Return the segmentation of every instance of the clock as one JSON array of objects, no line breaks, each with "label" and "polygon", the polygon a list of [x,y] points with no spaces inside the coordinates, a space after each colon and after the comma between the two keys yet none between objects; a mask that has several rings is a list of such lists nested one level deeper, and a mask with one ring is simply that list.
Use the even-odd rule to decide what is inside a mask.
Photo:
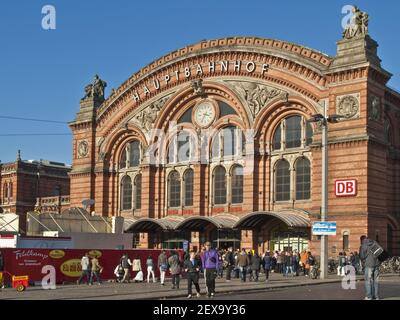
[{"label": "clock", "polygon": [[194,110],[194,120],[195,122],[199,127],[204,128],[209,127],[214,121],[217,115],[217,110],[216,105],[217,104],[212,101],[208,100],[204,100],[197,104],[197,105]]}]

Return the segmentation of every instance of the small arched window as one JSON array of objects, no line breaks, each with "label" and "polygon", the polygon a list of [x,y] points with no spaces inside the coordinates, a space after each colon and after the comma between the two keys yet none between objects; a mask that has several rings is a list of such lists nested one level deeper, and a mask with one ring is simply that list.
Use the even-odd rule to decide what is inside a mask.
[{"label": "small arched window", "polygon": [[348,250],[349,248],[349,232],[345,231],[344,233],[343,231],[343,250]]},{"label": "small arched window", "polygon": [[125,176],[122,181],[121,186],[121,196],[122,194],[121,201],[121,206],[122,210],[131,210],[132,208],[132,181],[130,177],[129,176]]},{"label": "small arched window", "polygon": [[219,166],[215,168],[214,173],[214,184],[214,204],[226,204],[227,187],[226,178],[226,171],[224,167],[220,166]]},{"label": "small arched window", "polygon": [[237,165],[233,167],[232,172],[232,193],[231,191],[232,197],[232,203],[234,204],[238,204],[243,203],[243,167],[238,165]]},{"label": "small arched window", "polygon": [[280,150],[281,148],[281,125],[280,125],[276,128],[273,140],[273,150]]},{"label": "small arched window", "polygon": [[285,160],[279,160],[276,165],[275,174],[276,174],[275,185],[275,200],[278,201],[286,201],[290,200],[290,176],[289,163]]},{"label": "small arched window", "polygon": [[131,167],[135,167],[139,166],[140,162],[140,142],[136,140],[133,140],[129,145],[129,166]]},{"label": "small arched window", "polygon": [[310,199],[310,161],[306,158],[300,158],[296,161],[295,165],[296,183],[296,200],[301,200]]},{"label": "small arched window", "polygon": [[194,177],[194,173],[192,169],[189,169],[185,171],[184,178],[184,185],[185,191],[184,189],[185,196],[184,205],[187,206],[192,206],[193,204],[193,197]]},{"label": "small arched window", "polygon": [[139,174],[135,177],[135,209],[139,210],[140,208],[141,210],[141,204],[142,186],[142,176],[143,175]]},{"label": "small arched window", "polygon": [[169,175],[169,207],[179,207],[181,204],[181,185],[180,176],[178,172],[176,171],[172,171]]}]

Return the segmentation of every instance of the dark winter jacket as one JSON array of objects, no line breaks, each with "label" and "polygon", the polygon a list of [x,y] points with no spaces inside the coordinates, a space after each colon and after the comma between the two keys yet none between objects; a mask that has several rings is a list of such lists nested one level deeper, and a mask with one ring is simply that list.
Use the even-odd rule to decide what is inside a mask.
[{"label": "dark winter jacket", "polygon": [[228,266],[234,266],[235,264],[235,259],[233,253],[228,251],[225,256],[225,261],[227,262]]},{"label": "dark winter jacket", "polygon": [[266,270],[270,270],[272,267],[272,257],[268,255],[267,255],[263,257],[264,265],[264,269]]},{"label": "dark winter jacket", "polygon": [[261,270],[260,269],[261,262],[261,258],[257,255],[253,255],[251,258],[251,269],[257,271]]},{"label": "dark winter jacket", "polygon": [[186,259],[184,262],[184,268],[186,272],[191,273],[197,273],[200,271],[201,267],[201,263],[198,259],[194,259],[193,262],[189,259]]},{"label": "dark winter jacket", "polygon": [[371,251],[371,247],[374,243],[374,240],[368,239],[369,238],[365,239],[364,239],[360,248],[359,253],[360,258],[363,262],[365,267],[369,268],[373,268],[379,266],[380,264],[379,260],[373,256],[372,252]]}]

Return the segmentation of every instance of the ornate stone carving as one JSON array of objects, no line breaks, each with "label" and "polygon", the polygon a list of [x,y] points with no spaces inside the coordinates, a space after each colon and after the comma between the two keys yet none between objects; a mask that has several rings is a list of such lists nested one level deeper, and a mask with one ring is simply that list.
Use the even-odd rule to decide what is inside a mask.
[{"label": "ornate stone carving", "polygon": [[100,77],[96,74],[92,83],[86,86],[85,87],[85,95],[81,100],[81,101],[85,100],[89,98],[93,98],[99,100],[104,100],[104,96],[105,88],[107,85],[107,83],[99,78]]},{"label": "ornate stone carving", "polygon": [[87,157],[89,150],[89,145],[87,141],[85,140],[83,140],[78,143],[77,152],[78,158],[83,158]]},{"label": "ornate stone carving", "polygon": [[134,118],[134,122],[138,124],[141,129],[145,132],[147,132],[151,129],[153,124],[157,118],[159,112],[162,108],[168,99],[169,99],[170,95],[168,95],[154,102],[149,105],[144,109],[137,114]]},{"label": "ornate stone carving", "polygon": [[196,79],[191,82],[191,84],[195,94],[203,96],[205,93],[205,91],[202,85],[202,79]]},{"label": "ornate stone carving", "polygon": [[247,102],[250,109],[254,118],[255,118],[260,111],[273,99],[281,99],[287,102],[289,94],[285,91],[269,86],[259,84],[251,82],[229,81],[227,82],[232,85],[234,90],[241,95],[243,99]]},{"label": "ornate stone carving", "polygon": [[336,113],[345,117],[343,120],[345,120],[359,118],[360,113],[359,98],[359,94],[351,94],[353,95],[339,96],[336,99]]},{"label": "ornate stone carving", "polygon": [[370,120],[380,121],[381,117],[381,102],[379,97],[373,95],[369,97],[368,109],[369,119]]},{"label": "ornate stone carving", "polygon": [[357,6],[354,6],[352,11],[353,15],[349,24],[348,24],[343,32],[343,38],[346,39],[351,39],[356,37],[360,37],[364,36],[368,34],[368,28],[369,16],[366,12],[362,12]]}]

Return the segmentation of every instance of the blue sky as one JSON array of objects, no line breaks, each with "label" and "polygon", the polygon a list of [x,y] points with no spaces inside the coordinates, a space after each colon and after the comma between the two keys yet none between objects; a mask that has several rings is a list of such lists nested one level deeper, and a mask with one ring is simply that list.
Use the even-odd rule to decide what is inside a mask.
[{"label": "blue sky", "polygon": [[[46,119],[67,122],[73,120],[78,109],[84,86],[90,82],[97,72],[108,84],[106,96],[140,68],[168,52],[202,40],[230,36],[254,36],[292,41],[332,55],[336,53],[336,41],[341,38],[342,7],[353,2],[332,0],[328,1],[206,0],[197,1],[179,0],[157,1],[152,0],[142,1],[120,0],[111,1],[53,0],[42,1],[28,0],[1,0],[0,8],[0,116],[7,116]],[[17,149],[21,149],[23,159],[46,159],[71,163],[72,147],[72,135],[52,136],[36,136],[32,134],[52,133],[71,134],[67,124],[7,120],[0,118],[0,160],[4,163],[15,159]],[[400,90],[400,66],[398,62],[400,23],[398,16],[400,2],[395,0],[389,1],[353,1],[364,11],[370,14],[370,34],[379,44],[379,55],[383,61],[383,67],[393,74],[390,86]],[[42,30],[42,7],[48,4],[56,6],[57,30]],[[24,136],[4,136],[4,134],[27,134],[32,135]]]}]

